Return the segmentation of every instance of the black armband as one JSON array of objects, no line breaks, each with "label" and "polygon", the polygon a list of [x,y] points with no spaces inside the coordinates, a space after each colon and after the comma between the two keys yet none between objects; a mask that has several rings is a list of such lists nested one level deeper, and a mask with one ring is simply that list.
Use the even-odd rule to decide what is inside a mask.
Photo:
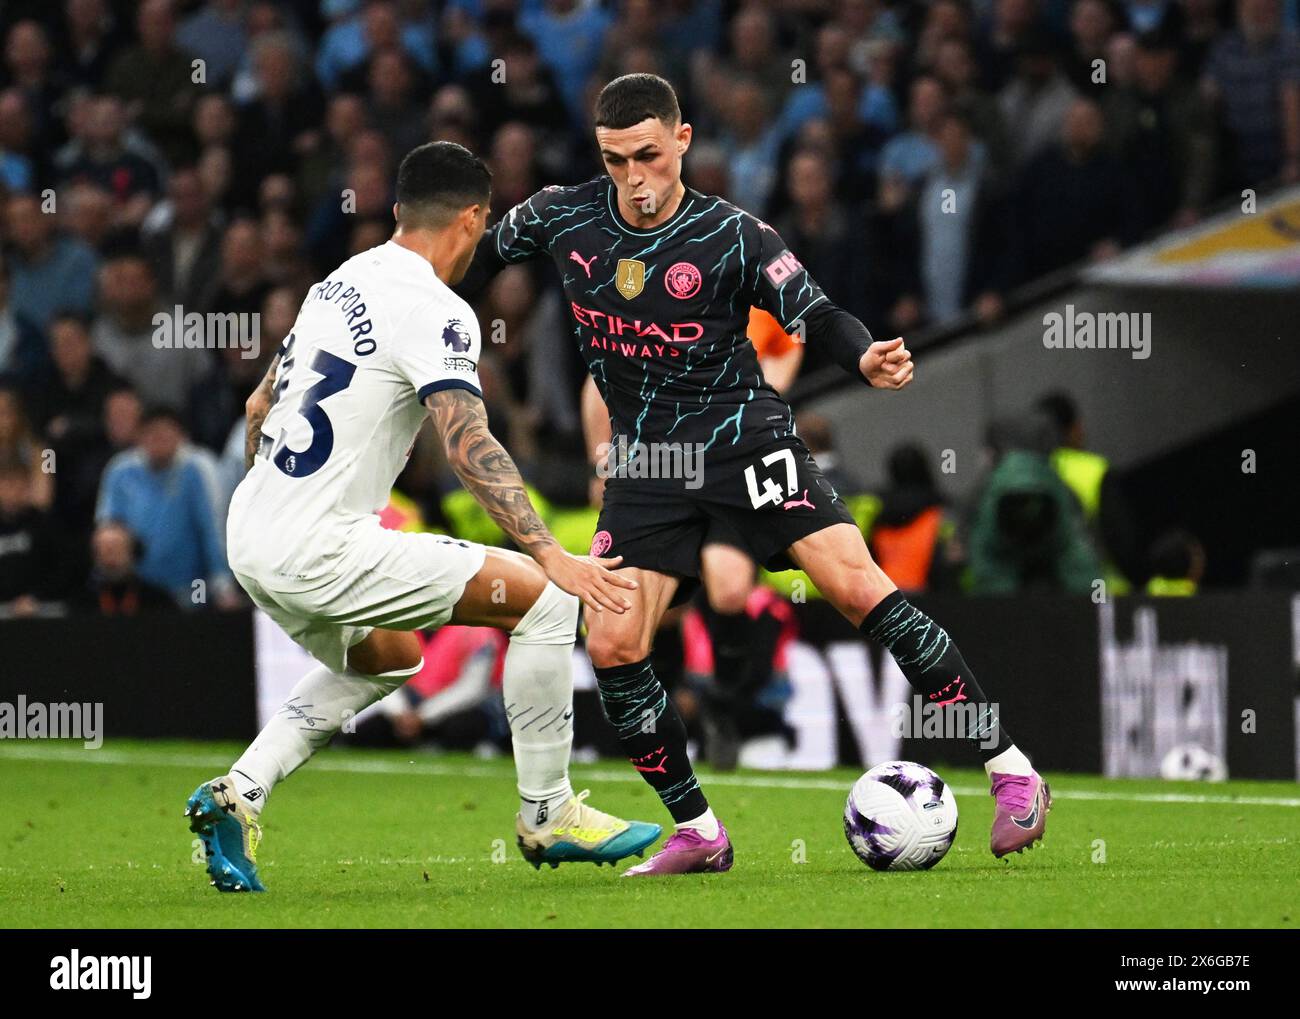
[{"label": "black armband", "polygon": [[865,325],[854,316],[827,299],[816,304],[803,318],[805,329],[805,339],[823,351],[839,366],[869,385],[868,381],[860,372],[859,361],[874,340]]}]

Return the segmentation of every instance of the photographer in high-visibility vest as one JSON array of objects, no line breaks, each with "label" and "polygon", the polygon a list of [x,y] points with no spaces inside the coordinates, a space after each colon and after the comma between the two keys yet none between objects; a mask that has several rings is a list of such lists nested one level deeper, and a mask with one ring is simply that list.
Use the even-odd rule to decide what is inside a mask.
[{"label": "photographer in high-visibility vest", "polygon": [[1106,457],[1084,448],[1084,432],[1078,407],[1073,398],[1060,390],[1043,395],[1035,406],[1052,419],[1057,431],[1057,444],[1050,457],[1053,468],[1078,501],[1087,527],[1102,557],[1103,576],[1111,594],[1124,594],[1130,592],[1133,580],[1139,580],[1146,572],[1139,557],[1132,515]]},{"label": "photographer in high-visibility vest", "polygon": [[1149,553],[1151,575],[1146,587],[1146,594],[1159,597],[1191,596],[1197,592],[1205,567],[1206,556],[1204,547],[1197,538],[1186,530],[1176,529],[1164,533],[1154,542]]}]

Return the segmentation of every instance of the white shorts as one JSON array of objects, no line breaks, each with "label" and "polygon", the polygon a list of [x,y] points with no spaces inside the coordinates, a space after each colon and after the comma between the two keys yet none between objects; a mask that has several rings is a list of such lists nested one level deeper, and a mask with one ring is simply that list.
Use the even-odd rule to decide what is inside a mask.
[{"label": "white shorts", "polygon": [[331,670],[342,672],[347,666],[347,651],[376,628],[404,631],[437,628],[447,623],[467,584],[484,566],[486,547],[443,535],[384,530],[376,518],[349,529],[343,553],[323,560],[323,569],[293,581],[270,570],[260,570],[245,560],[232,572],[251,599],[306,651]]}]

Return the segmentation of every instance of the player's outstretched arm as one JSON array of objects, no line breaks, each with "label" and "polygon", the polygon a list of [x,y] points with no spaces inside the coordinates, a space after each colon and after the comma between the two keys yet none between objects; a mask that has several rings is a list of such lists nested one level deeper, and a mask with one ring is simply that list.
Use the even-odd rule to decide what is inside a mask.
[{"label": "player's outstretched arm", "polygon": [[261,427],[274,402],[274,386],[281,355],[277,354],[273,359],[264,378],[246,401],[246,432],[245,465],[246,471],[251,470],[262,436]]},{"label": "player's outstretched arm", "polygon": [[847,371],[859,374],[872,388],[901,389],[911,382],[914,370],[911,355],[900,336],[888,341],[874,341],[866,327],[853,315],[824,298],[804,318],[808,342],[818,344],[833,360]]},{"label": "player's outstretched arm", "polygon": [[874,341],[861,356],[858,368],[871,386],[879,388],[901,389],[912,381],[914,369],[910,354],[901,336],[889,341]]},{"label": "player's outstretched arm", "polygon": [[551,581],[595,610],[611,609],[621,613],[631,606],[618,589],[635,589],[636,583],[605,568],[617,566],[623,557],[605,558],[569,555],[557,542],[532,505],[514,461],[489,430],[482,398],[462,388],[449,388],[427,395],[425,404],[441,438],[447,459],[460,481],[519,548],[533,557],[542,567]]},{"label": "player's outstretched arm", "polygon": [[857,318],[828,299],[807,271],[770,226],[750,217],[749,222],[761,269],[755,274],[750,294],[752,302],[772,314],[787,332],[801,324],[806,342],[815,345],[845,371],[860,376],[874,388],[901,389],[911,381],[912,369],[910,354],[900,338],[885,342],[874,341],[866,326]]}]

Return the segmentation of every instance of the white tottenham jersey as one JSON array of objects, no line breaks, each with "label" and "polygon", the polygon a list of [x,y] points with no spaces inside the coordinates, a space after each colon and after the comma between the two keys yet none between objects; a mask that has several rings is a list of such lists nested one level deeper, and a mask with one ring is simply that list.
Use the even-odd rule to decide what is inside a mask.
[{"label": "white tottenham jersey", "polygon": [[481,349],[480,327],[470,306],[437,277],[428,261],[415,253],[391,241],[352,257],[310,290],[282,347],[274,404],[262,425],[263,453],[235,496],[241,511],[240,530],[257,529],[307,538],[313,530],[378,512],[385,506],[425,416],[423,401],[432,392],[459,387],[481,396],[477,365]]}]

